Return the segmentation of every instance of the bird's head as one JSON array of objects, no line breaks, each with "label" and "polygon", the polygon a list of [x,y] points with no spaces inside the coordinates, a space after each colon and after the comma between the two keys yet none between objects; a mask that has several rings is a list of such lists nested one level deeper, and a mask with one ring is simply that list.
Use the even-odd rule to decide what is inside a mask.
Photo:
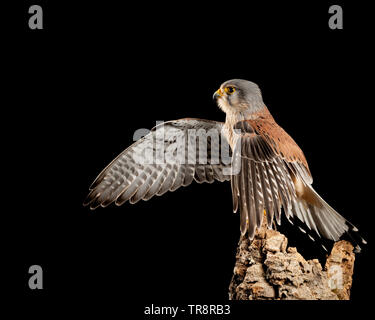
[{"label": "bird's head", "polygon": [[238,79],[233,79],[225,82],[221,85],[219,89],[214,93],[213,97],[216,102],[221,109],[226,113],[234,114],[243,112],[250,113],[257,112],[264,108],[264,105],[260,89],[255,83],[246,80]]}]

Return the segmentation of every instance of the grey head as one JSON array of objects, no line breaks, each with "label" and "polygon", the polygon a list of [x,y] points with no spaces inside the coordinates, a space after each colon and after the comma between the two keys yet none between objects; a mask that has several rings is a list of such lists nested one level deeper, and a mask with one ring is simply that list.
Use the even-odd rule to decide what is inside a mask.
[{"label": "grey head", "polygon": [[262,97],[261,92],[257,84],[250,81],[239,79],[234,79],[226,81],[222,84],[218,90],[214,93],[213,97],[217,104],[224,112],[233,114],[246,112],[247,113],[251,113],[261,111],[265,106]]}]

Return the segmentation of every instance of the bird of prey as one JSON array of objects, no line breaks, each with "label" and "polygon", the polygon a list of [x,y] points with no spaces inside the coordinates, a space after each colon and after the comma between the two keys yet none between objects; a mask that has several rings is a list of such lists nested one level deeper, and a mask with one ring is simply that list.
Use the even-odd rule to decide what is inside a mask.
[{"label": "bird of prey", "polygon": [[[233,79],[223,83],[213,96],[217,104],[226,114],[225,123],[207,120],[187,118],[163,123],[155,128],[124,151],[101,172],[92,184],[84,204],[95,210],[99,206],[105,207],[114,202],[119,206],[128,201],[133,204],[141,200],[148,200],[155,195],[161,196],[166,192],[191,184],[194,180],[199,183],[218,181],[230,181],[234,213],[240,211],[240,232],[251,240],[266,216],[268,228],[272,228],[274,219],[280,225],[282,208],[289,221],[297,219],[305,228],[301,230],[335,241],[345,234],[353,235],[358,229],[338,213],[318,195],[312,187],[313,180],[304,154],[294,140],[277,124],[264,103],[259,87],[254,82],[238,79]],[[224,161],[223,157],[217,157],[218,153],[229,146],[231,161]],[[191,132],[208,132],[206,142],[198,141],[201,136],[191,134]],[[172,161],[167,161],[162,157],[169,152],[172,156]],[[173,159],[178,150],[182,151],[179,160]],[[215,132],[220,134],[218,139],[211,138]],[[202,154],[206,156],[206,161],[199,161]],[[155,161],[158,153],[162,161]],[[362,243],[367,243],[361,237],[357,236]]]}]

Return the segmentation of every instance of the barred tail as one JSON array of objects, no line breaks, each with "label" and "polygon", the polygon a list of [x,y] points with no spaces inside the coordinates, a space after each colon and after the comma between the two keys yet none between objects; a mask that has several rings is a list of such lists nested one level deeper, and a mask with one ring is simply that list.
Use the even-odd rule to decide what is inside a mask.
[{"label": "barred tail", "polygon": [[297,190],[297,200],[293,202],[291,210],[293,214],[307,226],[309,230],[301,230],[304,231],[315,231],[320,236],[334,241],[338,241],[345,234],[349,236],[355,247],[356,252],[360,252],[361,248],[359,244],[364,244],[368,243],[358,234],[358,229],[333,209],[329,204],[324,201],[310,185],[304,185],[302,191],[301,189]]}]

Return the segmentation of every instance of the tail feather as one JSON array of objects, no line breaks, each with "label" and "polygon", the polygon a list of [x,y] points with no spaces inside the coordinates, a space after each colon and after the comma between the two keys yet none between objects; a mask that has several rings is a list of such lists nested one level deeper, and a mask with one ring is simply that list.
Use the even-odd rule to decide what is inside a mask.
[{"label": "tail feather", "polygon": [[302,221],[310,230],[315,231],[318,235],[331,240],[337,241],[345,235],[349,237],[355,246],[356,251],[360,253],[361,249],[360,244],[365,244],[368,242],[358,235],[358,229],[333,209],[329,204],[324,201],[310,185],[304,185],[303,191],[299,190],[297,199],[297,203],[300,210],[293,210],[295,217]]}]

